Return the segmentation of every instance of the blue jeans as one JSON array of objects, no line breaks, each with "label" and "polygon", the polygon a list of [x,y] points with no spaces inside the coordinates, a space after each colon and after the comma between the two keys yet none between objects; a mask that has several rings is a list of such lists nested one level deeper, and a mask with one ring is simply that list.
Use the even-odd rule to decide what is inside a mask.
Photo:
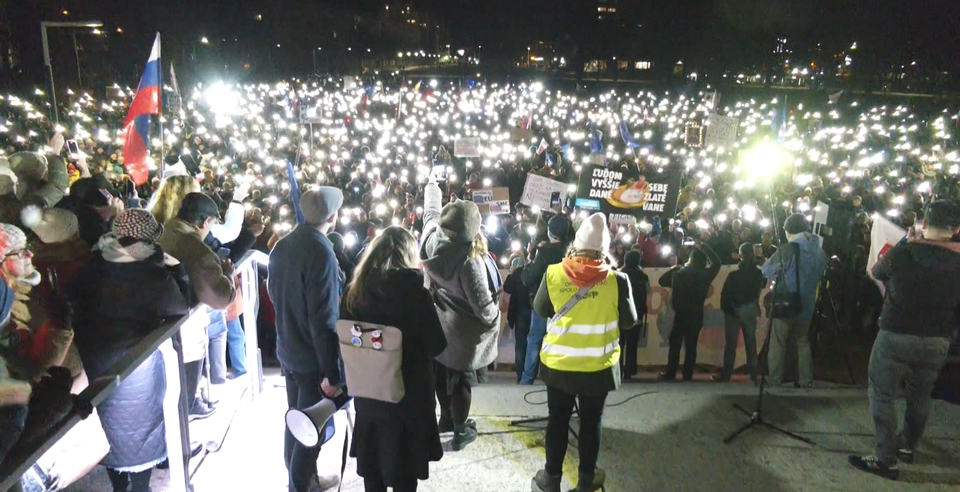
[{"label": "blue jeans", "polygon": [[515,365],[518,382],[521,381],[525,368],[525,363],[527,351],[527,338],[529,334],[531,321],[531,309],[524,307],[517,314],[514,328],[515,342]]},{"label": "blue jeans", "polygon": [[221,384],[225,382],[227,373],[226,356],[226,351],[228,332],[227,323],[225,319],[225,311],[221,310],[208,309],[208,315],[210,322],[208,326],[209,348],[209,353],[208,362],[210,366],[210,379],[212,384]]},{"label": "blue jeans", "polygon": [[538,315],[535,311],[531,310],[531,319],[529,331],[527,338],[526,358],[524,364],[524,370],[520,383],[528,385],[532,384],[537,377],[539,369],[540,361],[539,357],[542,344],[546,333],[547,319]]},{"label": "blue jeans", "polygon": [[[930,411],[932,389],[946,361],[950,346],[950,339],[912,336],[880,330],[873,347],[869,364],[869,387],[868,392],[877,441],[875,453],[885,464],[892,465],[898,462],[898,449],[903,448],[915,450],[923,435]],[[896,406],[896,398],[906,396],[906,408],[902,433],[898,433],[898,422]]]},{"label": "blue jeans", "polygon": [[234,370],[235,376],[239,376],[246,373],[245,334],[239,318],[226,322],[227,330],[227,350],[231,364]]}]

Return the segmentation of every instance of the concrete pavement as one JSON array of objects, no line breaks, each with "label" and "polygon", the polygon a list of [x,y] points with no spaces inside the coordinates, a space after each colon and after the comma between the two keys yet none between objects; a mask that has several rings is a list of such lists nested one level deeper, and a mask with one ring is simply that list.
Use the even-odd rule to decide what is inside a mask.
[{"label": "concrete pavement", "polygon": [[[766,491],[960,491],[960,407],[935,401],[925,440],[914,465],[903,466],[899,483],[861,473],[847,464],[847,454],[871,452],[874,441],[865,389],[833,387],[811,390],[775,389],[764,401],[766,419],[817,442],[813,447],[761,428],[751,430],[728,446],[721,439],[749,419],[731,406],[736,402],[753,409],[756,389],[747,383],[714,384],[706,382],[662,384],[633,381],[609,396],[599,466],[607,471],[607,491]],[[478,420],[481,438],[461,452],[446,452],[443,460],[431,466],[431,478],[418,488],[426,492],[527,491],[534,473],[543,466],[543,423],[518,428],[508,425],[513,419],[546,415],[546,406],[524,402],[544,403],[546,396],[543,386],[516,386],[511,375],[501,374],[474,392],[473,415]],[[265,392],[257,401],[239,406],[221,451],[205,456],[192,481],[197,492],[218,491],[286,492],[286,475],[282,460],[283,420],[286,404],[282,378],[272,371],[267,379]],[[322,474],[339,473],[343,431],[321,451],[320,466]],[[564,468],[564,491],[575,485],[578,453],[571,446]],[[342,491],[362,492],[362,479],[356,476],[354,462],[349,460]],[[91,488],[104,481],[94,477],[70,489],[76,492],[93,492],[107,488]],[[155,472],[154,491],[167,491],[164,474]],[[339,430],[347,424],[342,411],[336,416]],[[450,435],[443,435],[444,450],[449,450]]]}]

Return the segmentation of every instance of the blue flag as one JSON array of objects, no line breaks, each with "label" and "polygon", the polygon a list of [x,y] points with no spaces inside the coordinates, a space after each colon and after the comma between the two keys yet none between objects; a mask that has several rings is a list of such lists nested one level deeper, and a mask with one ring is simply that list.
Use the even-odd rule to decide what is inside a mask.
[{"label": "blue flag", "polygon": [[300,191],[298,183],[296,179],[293,163],[288,160],[287,165],[291,192],[290,194],[298,224],[305,224],[305,219],[300,208]]},{"label": "blue flag", "polygon": [[591,154],[594,155],[603,154],[603,146],[601,140],[602,136],[600,131],[596,129],[592,122],[589,126],[590,134],[590,140],[589,145]]}]

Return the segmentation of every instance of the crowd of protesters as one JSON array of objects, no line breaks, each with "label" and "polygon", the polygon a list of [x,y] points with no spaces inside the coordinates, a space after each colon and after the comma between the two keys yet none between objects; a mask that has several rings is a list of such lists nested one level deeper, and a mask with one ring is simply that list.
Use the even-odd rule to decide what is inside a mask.
[{"label": "crowd of protesters", "polygon": [[[341,392],[335,331],[310,338],[318,326],[328,327],[343,315],[395,325],[424,340],[410,361],[404,360],[404,379],[433,389],[414,398],[397,418],[419,422],[434,394],[442,410],[437,426],[419,430],[429,437],[408,461],[377,461],[397,448],[413,427],[393,428],[384,438],[376,416],[391,409],[357,401],[359,441],[353,450],[370,490],[415,490],[417,479],[427,479],[427,462],[439,460],[433,434],[452,432],[454,451],[477,439],[476,422],[469,417],[473,389],[496,358],[501,292],[510,294],[508,324],[516,331],[517,382],[531,385],[538,377],[548,384],[551,402],[547,467],[536,481],[543,490],[554,490],[573,396],[580,396],[582,417],[597,425],[596,434],[584,432],[589,457],[598,430],[604,395],[636,372],[636,334],[645,313],[649,282],[642,267],[675,267],[659,283],[673,290],[669,364],[662,378],[672,380],[678,370],[681,347],[686,346],[683,380],[692,379],[705,298],[720,266],[739,264],[738,282],[722,294],[729,333],[755,331],[757,298],[767,279],[774,279],[782,232],[784,244],[799,244],[800,284],[781,274],[787,288],[802,293],[804,310],[773,326],[772,378],[780,380],[785,338],[805,331],[826,260],[809,224],[820,201],[846,217],[844,241],[854,246],[837,253],[855,280],[865,272],[871,222],[879,214],[908,229],[923,219],[924,206],[936,199],[960,199],[957,112],[949,109],[917,114],[908,106],[861,108],[856,100],[825,101],[814,109],[782,102],[744,100],[720,109],[692,94],[567,93],[545,89],[542,85],[473,83],[454,86],[425,80],[394,87],[329,79],[231,87],[221,83],[184,94],[182,107],[169,112],[154,147],[168,152],[154,163],[148,182],[137,185],[124,170],[121,121],[133,92],[114,86],[97,95],[73,93],[61,109],[61,122],[50,122],[45,95],[0,95],[0,251],[3,259],[0,314],[6,324],[0,345],[0,456],[44,432],[43,424],[67,412],[70,389],[108,372],[145,334],[201,303],[207,316],[182,330],[190,419],[203,419],[217,411],[201,383],[205,363],[214,385],[245,374],[244,329],[276,330],[276,348],[266,347],[286,372],[289,405],[301,408]],[[643,218],[633,226],[608,223],[575,207],[572,195],[553,211],[520,202],[527,175],[533,172],[576,188],[583,156],[601,156],[607,166],[650,173],[678,169],[684,173],[675,216]],[[116,490],[149,491],[150,470],[166,461],[161,413],[162,361],[157,353],[139,368],[96,410],[110,451],[101,456]],[[777,140],[792,156],[769,189],[740,167],[737,148],[717,149],[687,134],[713,110],[741,118],[739,147]],[[612,327],[600,332],[602,355],[587,364],[589,371],[566,365],[561,355],[584,348],[555,331],[549,319],[562,310],[577,290],[603,284],[598,298],[621,301],[620,313],[608,303],[583,325]],[[271,252],[269,297],[277,316],[262,323],[269,326],[242,327],[241,298],[232,265],[251,249]],[[284,452],[292,491],[313,490],[329,484],[315,473],[316,454],[305,451],[288,436]],[[512,213],[483,217],[471,199],[475,191],[494,187],[508,188]],[[481,137],[480,157],[457,158],[447,150],[460,137]],[[581,491],[602,487],[602,473],[581,467]],[[800,344],[800,385],[810,385],[809,345]],[[436,315],[410,318],[409,305],[436,305]],[[729,381],[733,356],[726,354],[720,381]],[[756,376],[756,360],[747,359],[751,376]],[[397,288],[385,291],[372,278]]]}]

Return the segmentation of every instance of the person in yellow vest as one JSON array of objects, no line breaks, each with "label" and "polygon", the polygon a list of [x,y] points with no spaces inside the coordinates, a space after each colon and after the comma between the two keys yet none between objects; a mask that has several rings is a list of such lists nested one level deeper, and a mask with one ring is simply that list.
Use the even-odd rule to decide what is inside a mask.
[{"label": "person in yellow vest", "polygon": [[579,228],[571,249],[561,263],[549,266],[534,300],[533,308],[541,316],[548,319],[547,330],[540,352],[541,365],[540,376],[547,386],[549,417],[546,433],[546,465],[533,479],[533,491],[559,492],[564,458],[568,441],[567,432],[575,402],[579,399],[580,428],[579,445],[580,464],[578,485],[574,492],[592,492],[600,489],[604,482],[604,472],[597,467],[601,436],[601,419],[607,394],[620,386],[620,331],[634,328],[637,318],[628,276],[612,269],[605,261],[611,240],[605,216],[598,213],[587,218]]}]

